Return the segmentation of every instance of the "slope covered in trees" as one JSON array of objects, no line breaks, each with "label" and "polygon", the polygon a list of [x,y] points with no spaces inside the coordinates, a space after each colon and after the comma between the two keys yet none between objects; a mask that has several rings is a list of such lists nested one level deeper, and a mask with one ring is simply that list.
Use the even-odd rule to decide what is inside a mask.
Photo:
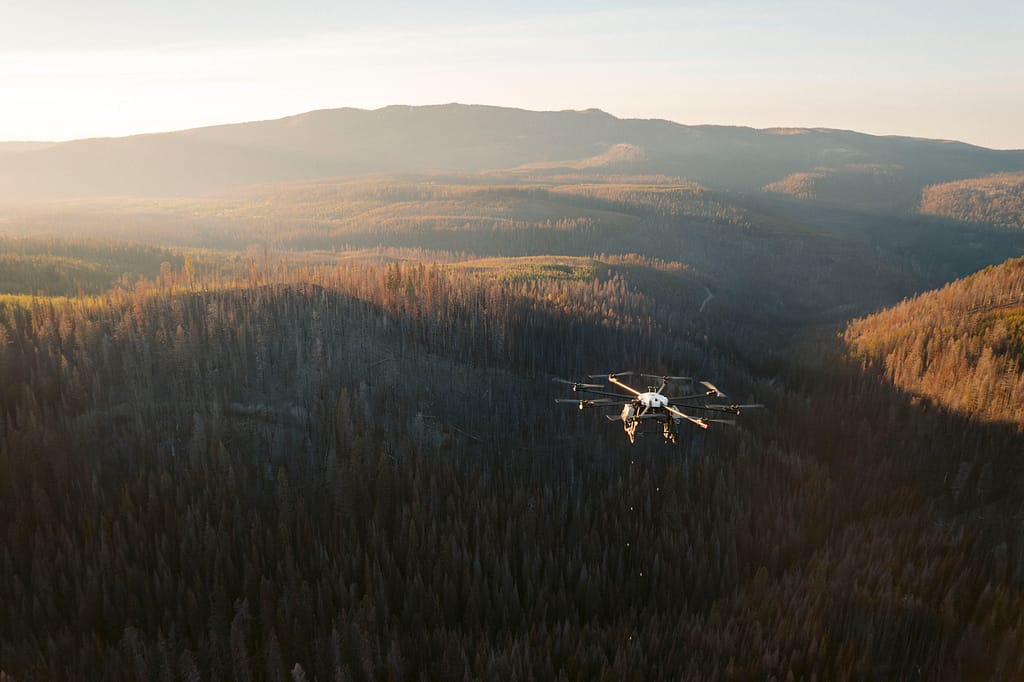
[{"label": "slope covered in trees", "polygon": [[166,249],[140,244],[102,240],[73,240],[52,238],[6,237],[0,234],[0,294],[37,294],[47,296],[73,296],[79,293],[97,294],[110,288],[121,280],[128,283],[143,275],[153,277],[165,262],[168,269],[180,270],[184,262],[181,256]]},{"label": "slope covered in trees", "polygon": [[920,213],[939,215],[967,222],[987,223],[1010,228],[1024,228],[1024,173],[1005,173],[928,186],[921,192]]},{"label": "slope covered in trees", "polygon": [[845,339],[856,354],[879,364],[892,382],[903,390],[930,398],[941,406],[984,420],[1004,420],[1024,427],[1024,259],[1013,259],[1001,265],[995,266],[866,318],[853,322],[846,331]]},{"label": "slope covered in trees", "polygon": [[490,175],[377,177],[309,183],[288,183],[259,186],[218,196],[174,199],[102,200],[0,208],[0,219],[6,228],[31,233],[62,230],[123,239],[136,235],[156,243],[239,250],[255,242],[286,250],[334,249],[347,245],[374,246],[379,244],[457,247],[488,252],[503,248],[540,254],[578,243],[581,232],[592,244],[601,245],[614,228],[635,226],[644,219],[687,220],[749,226],[742,209],[699,184],[670,178],[622,177],[584,178],[578,175],[545,177]]},{"label": "slope covered in trees", "polygon": [[[1024,544],[1015,515],[1022,499],[1018,427],[937,409],[895,387],[869,348],[852,362],[834,335],[835,325],[1024,250],[1024,232],[917,215],[885,216],[763,192],[737,193],[642,169],[659,147],[572,155],[553,147],[550,159],[592,158],[594,164],[534,164],[500,172],[426,174],[275,184],[185,198],[111,199],[0,207],[0,272],[8,294],[0,298],[0,671],[21,679],[105,678],[268,679],[800,679],[1013,678],[1023,676]],[[552,379],[623,369],[684,374],[714,380],[735,400],[769,405],[733,429],[690,434],[677,448],[646,439],[631,448],[619,425],[556,403]],[[1015,338],[1009,307],[1004,322],[979,332],[983,342]],[[622,160],[634,176],[601,173]]]},{"label": "slope covered in trees", "polygon": [[[5,303],[0,308],[0,534],[0,662],[17,680],[63,677],[301,679],[619,679],[999,677],[1021,676],[1024,550],[1018,531],[977,521],[971,514],[1012,480],[1001,458],[951,492],[942,481],[977,449],[1007,452],[1016,435],[923,412],[854,369],[831,365],[825,374],[782,366],[771,381],[751,375],[740,358],[728,358],[665,277],[686,279],[686,270],[667,263],[624,257],[596,263],[499,261],[437,265],[355,259],[340,265],[250,268],[245,280],[195,281],[184,274],[91,298]],[[646,441],[631,449],[616,425],[552,405],[550,378],[624,365],[714,377],[737,398],[764,400],[771,413],[736,430],[696,434],[679,448]]]},{"label": "slope covered in trees", "polygon": [[686,265],[715,293],[712,314],[737,301],[730,324],[748,327],[741,336],[759,343],[765,334],[790,335],[809,323],[833,323],[867,312],[1004,259],[1006,254],[1024,250],[1024,233],[983,226],[969,227],[923,216],[881,217],[766,194],[740,195],[713,191],[699,184],[666,177],[513,174],[376,177],[355,180],[268,185],[222,195],[176,199],[101,200],[0,208],[0,225],[14,235],[79,235],[108,240],[144,239],[155,245],[176,247],[194,255],[197,269],[206,261],[218,261],[221,268],[243,269],[247,259],[298,264],[331,262],[354,249],[399,248],[429,254],[428,260],[549,255],[584,257],[631,253]]},{"label": "slope covered in trees", "polygon": [[855,206],[863,209],[892,212],[907,210],[912,207],[917,198],[915,188],[904,177],[903,167],[880,164],[848,164],[840,167],[821,167],[792,174],[764,186],[763,191],[783,194],[806,200],[814,200],[837,205]]}]

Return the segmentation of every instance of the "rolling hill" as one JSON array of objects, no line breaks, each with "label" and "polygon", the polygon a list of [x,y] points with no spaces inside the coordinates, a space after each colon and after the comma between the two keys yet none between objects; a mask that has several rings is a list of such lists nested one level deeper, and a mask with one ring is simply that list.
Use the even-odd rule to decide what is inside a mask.
[{"label": "rolling hill", "polygon": [[963,180],[926,187],[922,192],[920,204],[921,213],[943,216],[966,222],[987,223],[1010,228],[1024,228],[1024,173],[1005,173]]},{"label": "rolling hill", "polygon": [[791,174],[763,187],[764,191],[788,195],[799,199],[814,200],[837,205],[859,205],[866,208],[898,211],[907,207],[915,200],[913,183],[907,182],[902,167],[894,165],[872,164],[848,164],[840,167],[823,167]]},{"label": "rolling hill", "polygon": [[527,166],[567,167],[596,173],[627,165],[631,172],[684,177],[720,189],[752,192],[795,173],[859,164],[902,167],[901,186],[911,196],[926,185],[999,172],[1024,170],[1024,152],[996,151],[960,143],[897,137],[881,137],[830,129],[763,130],[715,125],[687,126],[663,120],[620,119],[598,110],[543,112],[486,106],[452,104],[420,107],[392,106],[370,111],[348,108],[316,111],[286,118],[120,138],[89,139],[32,147],[0,155],[0,201],[64,197],[189,195],[249,184],[382,172],[456,171],[471,172]]}]

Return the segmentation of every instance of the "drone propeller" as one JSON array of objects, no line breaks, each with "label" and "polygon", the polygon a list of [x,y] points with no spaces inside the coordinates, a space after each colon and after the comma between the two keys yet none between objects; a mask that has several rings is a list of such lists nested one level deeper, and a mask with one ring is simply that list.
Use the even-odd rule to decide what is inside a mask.
[{"label": "drone propeller", "polygon": [[711,410],[736,414],[740,414],[741,410],[745,410],[765,408],[764,404],[731,404],[729,405],[715,404],[704,405],[702,409]]},{"label": "drone propeller", "polygon": [[685,419],[698,426],[704,429],[708,428],[708,420],[701,418],[696,418],[686,414],[670,406],[666,406],[665,410],[679,418]]},{"label": "drone propeller", "polygon": [[613,378],[631,376],[637,373],[630,371],[625,372],[609,373],[595,374],[591,374],[587,377],[593,379],[598,379],[609,380]]},{"label": "drone propeller", "polygon": [[704,386],[717,397],[721,398],[728,397],[723,393],[715,386],[709,382],[705,381],[700,381],[699,383]]},{"label": "drone propeller", "polygon": [[651,388],[658,393],[662,393],[672,381],[684,381],[692,383],[692,379],[688,377],[665,375],[640,374],[641,377],[649,379],[654,379],[660,382],[660,386],[655,389]]},{"label": "drone propeller", "polygon": [[596,398],[592,399],[584,398],[555,398],[555,403],[585,403],[589,406],[596,406],[611,405],[616,406],[631,403],[633,399],[623,396],[623,400],[614,400],[610,398]]},{"label": "drone propeller", "polygon": [[708,418],[703,421],[718,423],[731,426],[736,426],[737,423],[736,420],[724,419]]},{"label": "drone propeller", "polygon": [[559,383],[572,386],[574,391],[589,388],[603,388],[603,385],[599,384],[592,384],[570,381],[555,377],[551,381]]},{"label": "drone propeller", "polygon": [[641,374],[642,377],[652,379],[656,379],[666,381],[692,381],[691,377],[682,376],[662,375],[645,374]]}]

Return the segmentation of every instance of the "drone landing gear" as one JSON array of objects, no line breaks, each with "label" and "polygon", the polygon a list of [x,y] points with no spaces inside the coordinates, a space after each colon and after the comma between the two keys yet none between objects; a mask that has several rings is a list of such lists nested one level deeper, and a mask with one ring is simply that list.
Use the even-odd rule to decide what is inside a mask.
[{"label": "drone landing gear", "polygon": [[[662,434],[666,442],[673,444],[678,443],[678,420],[662,422]],[[642,420],[633,418],[624,422],[624,430],[628,437],[631,444],[634,444]],[[640,430],[640,433],[651,432],[650,427],[644,430]]]},{"label": "drone landing gear", "polygon": [[631,444],[635,442],[636,431],[639,420],[631,420],[625,425],[624,429],[628,437]]},{"label": "drone landing gear", "polygon": [[665,441],[673,444],[677,444],[677,432],[676,425],[679,420],[674,420],[670,421],[666,421],[663,425],[663,434]]}]

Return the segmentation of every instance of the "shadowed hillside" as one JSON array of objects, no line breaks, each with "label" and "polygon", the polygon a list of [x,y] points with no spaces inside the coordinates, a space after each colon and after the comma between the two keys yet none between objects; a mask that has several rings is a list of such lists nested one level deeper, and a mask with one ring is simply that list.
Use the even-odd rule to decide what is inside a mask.
[{"label": "shadowed hillside", "polygon": [[988,173],[1024,169],[1024,152],[1000,152],[958,143],[870,135],[826,129],[802,130],[798,133],[723,126],[686,126],[662,120],[619,119],[598,110],[547,112],[454,104],[422,107],[393,106],[371,111],[352,109],[322,110],[282,119],[121,138],[79,140],[0,156],[0,200],[73,196],[167,196],[213,191],[246,184],[379,172],[440,170],[469,172],[541,164],[593,170],[609,167],[627,167],[634,173],[665,174],[689,178],[719,188],[752,191],[791,174],[851,164],[872,164],[903,167],[903,183],[918,192],[924,185]]}]

